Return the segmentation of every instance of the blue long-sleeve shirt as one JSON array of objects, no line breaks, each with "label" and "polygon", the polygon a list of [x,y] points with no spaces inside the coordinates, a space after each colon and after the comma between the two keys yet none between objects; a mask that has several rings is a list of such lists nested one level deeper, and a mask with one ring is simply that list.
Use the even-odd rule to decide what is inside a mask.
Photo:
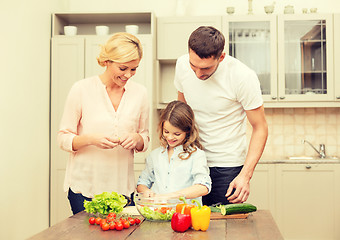
[{"label": "blue long-sleeve shirt", "polygon": [[203,150],[197,149],[187,160],[183,160],[178,157],[179,153],[183,152],[183,146],[181,145],[174,148],[174,152],[169,162],[167,149],[160,147],[152,151],[146,160],[146,167],[142,172],[137,183],[137,185],[143,184],[158,194],[171,193],[191,186],[195,184],[205,185],[210,193],[211,187],[211,180],[209,175],[209,171],[205,154]]}]

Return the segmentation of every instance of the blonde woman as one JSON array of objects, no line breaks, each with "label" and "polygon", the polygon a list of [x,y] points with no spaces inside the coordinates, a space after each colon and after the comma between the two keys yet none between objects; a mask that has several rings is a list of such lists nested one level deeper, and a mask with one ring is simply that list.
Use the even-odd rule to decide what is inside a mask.
[{"label": "blonde woman", "polygon": [[129,197],[133,192],[135,185],[133,164],[134,152],[147,150],[149,139],[148,123],[149,113],[146,88],[130,79],[136,72],[142,57],[142,47],[140,41],[133,35],[126,33],[115,33],[102,48],[98,58],[98,64],[106,68],[101,75],[87,78],[76,82],[72,87],[67,98],[58,136],[58,142],[63,150],[70,152],[70,157],[67,164],[64,186],[64,190],[68,192],[68,198],[74,215],[84,209],[83,204],[84,200],[90,200],[97,194],[114,191]]}]

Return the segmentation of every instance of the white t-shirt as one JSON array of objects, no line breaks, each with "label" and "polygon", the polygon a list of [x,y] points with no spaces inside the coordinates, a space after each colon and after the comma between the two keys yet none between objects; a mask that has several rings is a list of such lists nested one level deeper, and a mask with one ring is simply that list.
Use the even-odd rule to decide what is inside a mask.
[{"label": "white t-shirt", "polygon": [[238,60],[232,57],[227,55],[219,65],[214,74],[208,80],[201,80],[197,78],[189,63],[189,55],[187,54],[177,59],[174,83],[178,91],[183,93],[187,103],[191,106],[195,114],[195,118],[198,126],[202,145],[206,153],[208,165],[210,167],[234,167],[243,165],[244,163],[247,150],[246,137],[246,115],[245,110],[251,110],[260,107],[263,103],[260,86],[256,73]]}]

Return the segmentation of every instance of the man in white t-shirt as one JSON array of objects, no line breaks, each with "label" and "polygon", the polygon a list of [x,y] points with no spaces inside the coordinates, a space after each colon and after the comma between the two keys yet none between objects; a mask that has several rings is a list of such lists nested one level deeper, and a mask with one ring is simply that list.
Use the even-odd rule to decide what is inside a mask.
[{"label": "man in white t-shirt", "polygon": [[[255,168],[263,152],[268,134],[268,127],[265,117],[259,81],[255,72],[239,61],[223,52],[225,41],[223,34],[213,27],[198,27],[191,35],[188,42],[189,48],[189,53],[177,59],[174,83],[178,91],[178,99],[189,104],[195,112],[195,118],[197,123],[202,144],[206,153],[212,184],[212,190],[208,195],[203,197],[203,203],[208,206],[219,202],[224,204],[245,202],[249,195],[249,183]],[[253,129],[248,149],[246,141],[246,119],[248,119]]]}]

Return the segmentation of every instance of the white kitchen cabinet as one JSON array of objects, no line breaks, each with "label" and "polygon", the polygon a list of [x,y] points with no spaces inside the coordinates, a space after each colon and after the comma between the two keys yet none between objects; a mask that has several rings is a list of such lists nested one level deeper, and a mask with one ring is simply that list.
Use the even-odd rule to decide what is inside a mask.
[{"label": "white kitchen cabinet", "polygon": [[274,218],[274,220],[276,216],[275,199],[275,164],[257,164],[252,178],[250,182],[250,194],[246,202],[250,203],[256,206],[260,210],[269,210]]},{"label": "white kitchen cabinet", "polygon": [[286,240],[305,239],[331,240],[340,239],[339,219],[340,213],[339,203],[340,201],[340,168],[339,164],[276,164],[276,194],[277,210],[275,219],[281,232]]},{"label": "white kitchen cabinet", "polygon": [[76,80],[81,80],[84,76],[84,40],[81,38],[76,37],[72,38],[52,38],[51,43],[52,48],[51,71],[51,130],[50,134],[51,142],[51,156],[50,167],[51,165],[50,201],[51,209],[50,207],[51,224],[54,224],[59,221],[64,219],[72,214],[67,200],[67,196],[63,191],[63,183],[65,174],[66,162],[69,156],[66,152],[59,149],[57,142],[57,133],[60,121],[64,108],[64,104],[68,94],[68,91]]},{"label": "white kitchen cabinet", "polygon": [[242,61],[257,73],[261,84],[261,88],[266,107],[278,107],[325,106],[325,103],[320,103],[321,100],[334,107],[334,102],[333,52],[333,19],[332,14],[305,14],[301,15],[295,14],[284,14],[286,15],[246,16],[229,16],[223,18],[223,32],[227,37],[227,43],[229,54]]},{"label": "white kitchen cabinet", "polygon": [[[99,66],[96,59],[100,51],[100,45],[105,43],[109,36],[98,36],[94,35],[94,30],[96,25],[108,25],[112,33],[119,31],[124,31],[125,24],[139,24],[141,34],[136,35],[142,43],[143,49],[143,57],[136,73],[131,80],[136,81],[147,87],[150,107],[150,135],[153,135],[153,100],[153,90],[155,54],[155,38],[153,34],[154,30],[154,18],[152,13],[134,13],[86,14],[78,13],[70,14],[59,13],[61,14],[53,14],[51,49],[51,117],[51,180],[50,203],[51,207],[50,214],[51,225],[52,225],[64,219],[72,214],[70,208],[66,194],[63,190],[63,185],[67,160],[69,155],[58,147],[57,140],[57,134],[65,103],[68,93],[73,83],[86,77],[100,74],[106,70]],[[140,172],[144,169],[146,155],[153,149],[151,143],[149,149],[146,153],[139,153],[135,154],[135,176],[138,177]],[[63,25],[76,25],[78,28],[78,36],[63,36]]]},{"label": "white kitchen cabinet", "polygon": [[333,18],[332,14],[315,14],[291,15],[287,14],[278,16],[278,52],[278,79],[279,77],[278,96],[279,100],[288,101],[333,101],[334,97],[333,58]]},{"label": "white kitchen cabinet", "polygon": [[256,72],[260,82],[264,101],[270,101],[277,99],[277,19],[276,15],[262,15],[258,16],[250,15],[240,16],[234,15],[236,16],[223,16],[223,32],[226,38],[226,47],[225,51],[230,55],[238,59]]},{"label": "white kitchen cabinet", "polygon": [[340,102],[340,56],[340,14],[338,13],[339,14],[334,14],[334,58],[334,65],[335,93],[335,100],[339,102]]},{"label": "white kitchen cabinet", "polygon": [[[176,59],[181,55],[187,52],[187,43],[189,35],[198,25],[211,25],[221,30],[226,38],[226,52],[239,59],[257,72],[259,78],[266,107],[335,107],[340,105],[335,101],[340,101],[340,85],[334,77],[337,73],[337,68],[333,66],[333,50],[339,52],[337,44],[333,49],[333,14],[285,14],[283,15],[237,15],[218,17],[166,17],[158,19],[157,32],[157,55],[159,63],[157,67],[157,84],[156,88],[158,108],[163,108],[168,102],[177,98],[177,92],[173,84]],[[338,27],[340,23],[336,17],[334,23],[335,37],[339,38]]]},{"label": "white kitchen cabinet", "polygon": [[160,60],[162,59],[167,60],[176,59],[182,55],[188,53],[188,40],[191,33],[196,29],[201,26],[213,26],[220,30],[221,30],[221,16],[203,16],[205,17],[198,16],[186,17],[163,17],[157,18],[157,59]]},{"label": "white kitchen cabinet", "polygon": [[157,58],[158,62],[157,67],[157,77],[156,88],[158,108],[162,108],[169,102],[177,99],[177,91],[174,86],[173,80],[174,80],[175,67],[177,58],[184,54],[188,53],[188,41],[191,33],[200,26],[212,26],[220,30],[221,30],[221,16],[192,16],[190,17],[182,16],[180,17],[163,17],[157,18]]}]

